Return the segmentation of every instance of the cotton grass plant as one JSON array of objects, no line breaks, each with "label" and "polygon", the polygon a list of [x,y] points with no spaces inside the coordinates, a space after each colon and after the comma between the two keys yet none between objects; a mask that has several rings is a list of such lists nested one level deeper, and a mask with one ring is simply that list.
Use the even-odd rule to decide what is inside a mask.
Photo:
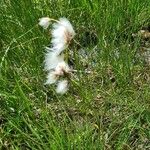
[{"label": "cotton grass plant", "polygon": [[51,19],[48,17],[44,17],[40,19],[39,20],[39,25],[46,29],[48,28],[52,20],[53,21],[56,23],[52,24],[51,36],[52,35],[51,45],[53,45],[49,48],[50,47],[46,47],[45,62],[44,60],[45,65],[45,69],[48,73],[46,83],[44,84],[57,84],[56,91],[57,93],[62,94],[66,93],[68,89],[68,80],[60,80],[60,78],[65,78],[67,74],[71,73],[72,70],[71,69],[65,60],[65,54],[64,52],[70,43],[70,41],[74,38],[75,34],[75,32],[72,25],[69,21],[69,20],[65,18],[61,18],[58,20]]}]

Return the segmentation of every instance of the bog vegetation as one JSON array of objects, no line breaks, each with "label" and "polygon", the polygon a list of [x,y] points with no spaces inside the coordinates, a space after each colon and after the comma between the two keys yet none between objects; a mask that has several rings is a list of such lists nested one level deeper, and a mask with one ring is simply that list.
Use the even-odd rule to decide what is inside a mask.
[{"label": "bog vegetation", "polygon": [[[111,150],[132,149],[143,150],[150,149],[150,65],[150,0],[128,0],[124,1],[110,0],[47,0],[1,0],[0,3],[0,149],[19,150],[26,149],[55,150],[59,149],[66,150],[78,149],[81,150],[106,149]],[[65,17],[70,21],[74,28],[76,35],[69,45],[67,49],[68,64],[76,70],[73,74],[69,89],[64,95],[60,95],[55,92],[55,85],[45,85],[47,72],[44,72],[45,47],[50,47],[50,42],[52,37],[50,31],[42,29],[38,24],[40,17],[50,17],[58,20],[61,17]]]}]

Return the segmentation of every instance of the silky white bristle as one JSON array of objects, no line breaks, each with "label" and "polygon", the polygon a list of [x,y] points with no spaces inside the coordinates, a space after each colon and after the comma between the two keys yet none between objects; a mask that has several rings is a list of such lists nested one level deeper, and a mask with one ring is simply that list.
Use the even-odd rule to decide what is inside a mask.
[{"label": "silky white bristle", "polygon": [[62,95],[66,93],[68,89],[68,81],[66,80],[61,80],[63,81],[59,81],[57,86],[56,91],[58,94],[62,94]]},{"label": "silky white bristle", "polygon": [[73,27],[69,21],[65,18],[60,18],[58,23],[53,24],[52,37],[52,42],[51,42],[53,46],[53,48],[57,53],[58,54],[59,54],[67,47],[69,43],[75,35],[75,33]]},{"label": "silky white bristle", "polygon": [[45,60],[45,70],[48,70],[55,69],[59,62],[60,63],[64,61],[64,55],[63,54],[61,55],[57,55],[54,51],[50,51],[46,53]]},{"label": "silky white bristle", "polygon": [[52,84],[56,82],[58,78],[58,76],[54,73],[56,72],[52,71],[50,72],[49,72],[47,76],[47,80],[45,84]]},{"label": "silky white bristle", "polygon": [[39,21],[39,25],[45,29],[47,29],[49,27],[50,23],[50,18],[48,17],[42,17],[44,18],[40,18]]},{"label": "silky white bristle", "polygon": [[58,63],[58,64],[55,69],[55,72],[59,74],[69,73],[71,69],[69,67],[67,63],[63,61],[63,62]]}]

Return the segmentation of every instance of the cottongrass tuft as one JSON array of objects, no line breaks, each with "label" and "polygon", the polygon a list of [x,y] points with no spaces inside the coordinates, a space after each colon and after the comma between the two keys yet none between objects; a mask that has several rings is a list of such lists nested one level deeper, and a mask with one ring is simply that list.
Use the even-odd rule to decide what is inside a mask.
[{"label": "cottongrass tuft", "polygon": [[59,62],[55,69],[57,75],[58,74],[63,74],[61,75],[68,74],[70,71],[71,73],[71,70],[67,63],[64,61],[60,63]]},{"label": "cottongrass tuft", "polygon": [[52,20],[48,17],[42,17],[44,18],[40,18],[39,21],[39,25],[43,27],[45,29],[47,29],[48,28],[50,24],[50,20]]},{"label": "cottongrass tuft", "polygon": [[65,94],[67,92],[68,88],[68,81],[66,80],[61,80],[63,81],[59,81],[57,85],[56,92],[56,93],[61,94]]},{"label": "cottongrass tuft", "polygon": [[58,75],[54,72],[56,71],[52,71],[48,73],[47,78],[47,82],[46,80],[45,84],[51,84],[55,83],[58,79]]},{"label": "cottongrass tuft", "polygon": [[45,62],[44,60],[45,66],[45,70],[48,71],[52,69],[57,68],[55,67],[59,64],[57,63],[60,63],[64,61],[64,55],[63,54],[59,55],[58,56],[55,52],[51,51],[47,51],[47,53],[45,55]]},{"label": "cottongrass tuft", "polygon": [[50,24],[50,21],[54,21],[57,22],[52,25],[52,30],[51,32],[52,38],[51,42],[52,46],[51,48],[46,47],[45,62],[44,60],[45,66],[45,70],[48,71],[47,79],[45,84],[50,84],[57,83],[57,85],[56,92],[59,94],[63,94],[67,92],[68,90],[68,82],[67,80],[63,80],[59,81],[60,76],[61,78],[65,78],[67,74],[68,74],[72,71],[71,70],[69,66],[65,61],[65,58],[63,53],[62,53],[67,47],[70,43],[70,42],[73,38],[75,36],[75,32],[72,25],[71,24],[66,18],[61,18],[58,20],[51,19],[47,17],[44,17],[39,20],[39,25],[43,27],[45,29],[47,29]]},{"label": "cottongrass tuft", "polygon": [[75,35],[75,33],[73,27],[69,21],[65,18],[60,18],[58,22],[54,24],[53,23],[52,37],[52,41],[51,41],[53,48],[54,52],[55,50],[57,54],[59,54],[66,49],[66,48],[69,44],[71,40],[72,40]]}]

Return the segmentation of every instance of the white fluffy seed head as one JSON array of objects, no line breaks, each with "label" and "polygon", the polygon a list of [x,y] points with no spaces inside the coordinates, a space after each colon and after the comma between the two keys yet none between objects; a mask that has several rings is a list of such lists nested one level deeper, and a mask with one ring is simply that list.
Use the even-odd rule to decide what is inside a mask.
[{"label": "white fluffy seed head", "polygon": [[[49,72],[47,76],[47,80],[45,84],[51,84],[56,83],[60,76],[62,76],[66,74],[64,73],[69,73],[71,69],[69,67],[67,63],[65,63],[63,54],[61,54],[66,48],[75,35],[75,32],[72,25],[71,24],[66,18],[60,18],[58,22],[54,24],[53,23],[52,35],[52,39],[51,44],[52,42],[52,48],[46,48],[47,52],[45,56],[45,70],[47,70]],[[56,92],[59,94],[63,94],[67,92],[68,88],[68,81],[66,80],[61,80],[63,81],[59,81],[57,85]],[[50,24],[51,19],[47,17],[44,17],[39,20],[39,25],[46,29],[47,29]]]},{"label": "white fluffy seed head", "polygon": [[66,45],[62,42],[58,42],[57,44],[53,44],[53,51],[58,55],[60,55],[62,52],[63,51],[66,49]]},{"label": "white fluffy seed head", "polygon": [[57,51],[58,54],[60,54],[68,45],[75,35],[75,32],[72,25],[71,24],[66,18],[60,18],[58,23],[53,24],[52,37],[52,42],[51,42],[55,51]]},{"label": "white fluffy seed head", "polygon": [[68,81],[66,80],[61,80],[63,81],[59,81],[57,86],[56,91],[58,94],[65,94],[67,92],[68,88]]},{"label": "white fluffy seed head", "polygon": [[45,70],[48,70],[46,71],[53,69],[55,69],[59,62],[60,63],[64,61],[64,55],[63,54],[61,55],[56,55],[58,54],[53,51],[49,51],[46,53],[45,60]]},{"label": "white fluffy seed head", "polygon": [[63,25],[65,27],[66,31],[65,35],[66,34],[68,34],[64,36],[70,36],[67,38],[70,38],[70,40],[75,36],[75,32],[72,25],[71,24],[68,19],[64,18],[60,18],[59,20],[61,25]]},{"label": "white fluffy seed head", "polygon": [[39,21],[39,25],[45,29],[47,29],[49,27],[50,23],[50,18],[48,17],[42,17],[44,18],[40,18]]},{"label": "white fluffy seed head", "polygon": [[68,65],[65,61],[59,63],[58,64],[55,69],[56,74],[60,75],[64,75],[64,73],[69,73],[70,71],[70,69]]},{"label": "white fluffy seed head", "polygon": [[58,77],[54,71],[50,71],[52,72],[49,72],[47,76],[47,80],[45,84],[51,84],[55,83],[58,79]]}]

